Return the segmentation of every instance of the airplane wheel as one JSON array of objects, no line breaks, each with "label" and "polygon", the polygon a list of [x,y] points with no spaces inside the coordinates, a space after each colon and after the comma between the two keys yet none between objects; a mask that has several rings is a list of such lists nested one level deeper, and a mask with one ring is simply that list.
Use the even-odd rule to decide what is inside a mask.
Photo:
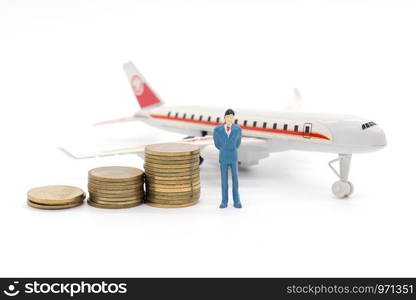
[{"label": "airplane wheel", "polygon": [[199,156],[199,165],[202,165],[203,161],[204,163],[204,158],[201,156]]},{"label": "airplane wheel", "polygon": [[354,187],[352,183],[348,181],[348,183],[350,187],[350,191],[347,196],[347,197],[351,195],[354,191]]},{"label": "airplane wheel", "polygon": [[353,190],[353,186],[350,182],[336,181],[332,186],[332,190],[335,196],[339,198],[344,198],[352,194]]}]

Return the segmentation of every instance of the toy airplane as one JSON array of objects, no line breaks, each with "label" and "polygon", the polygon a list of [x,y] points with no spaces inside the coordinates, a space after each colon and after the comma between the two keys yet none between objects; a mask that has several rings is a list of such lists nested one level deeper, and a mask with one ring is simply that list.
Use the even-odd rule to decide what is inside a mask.
[{"label": "toy airplane", "polygon": [[[338,158],[329,162],[330,167],[339,179],[332,186],[332,190],[335,196],[342,198],[352,195],[353,185],[348,179],[352,154],[377,151],[387,145],[384,131],[372,121],[349,115],[321,114],[314,113],[298,112],[300,96],[296,89],[295,96],[290,112],[274,112],[266,111],[260,112],[236,110],[236,122],[242,129],[242,142],[238,153],[239,165],[245,167],[255,165],[262,159],[268,157],[271,152],[278,152],[288,150],[297,150],[327,152],[338,154]],[[221,108],[216,108],[193,106],[166,106],[162,100],[155,94],[133,64],[129,62],[123,66],[141,109],[131,117],[99,123],[100,124],[138,120],[145,122],[150,125],[169,131],[185,134],[189,137],[179,142],[198,144],[202,148],[213,143],[212,134],[215,127],[222,122],[223,113],[227,107]],[[77,159],[94,157],[135,153],[143,156],[144,146],[111,150],[88,154],[74,155],[63,149],[67,154]],[[339,162],[339,173],[333,166],[334,162]]]}]

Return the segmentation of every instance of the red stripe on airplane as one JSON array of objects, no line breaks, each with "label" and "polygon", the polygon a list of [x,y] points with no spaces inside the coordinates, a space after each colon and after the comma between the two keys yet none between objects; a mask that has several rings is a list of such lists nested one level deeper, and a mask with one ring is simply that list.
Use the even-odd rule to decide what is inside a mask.
[{"label": "red stripe on airplane", "polygon": [[[200,120],[195,120],[178,117],[172,117],[164,115],[150,114],[150,116],[157,119],[161,119],[186,122],[197,124],[203,124],[205,125],[216,126],[224,123],[215,122]],[[287,131],[279,129],[275,129],[258,127],[247,126],[239,125],[242,129],[262,132],[273,133],[299,136],[304,137],[304,132]],[[322,139],[327,140],[331,139],[326,136],[312,131],[308,137]]]}]

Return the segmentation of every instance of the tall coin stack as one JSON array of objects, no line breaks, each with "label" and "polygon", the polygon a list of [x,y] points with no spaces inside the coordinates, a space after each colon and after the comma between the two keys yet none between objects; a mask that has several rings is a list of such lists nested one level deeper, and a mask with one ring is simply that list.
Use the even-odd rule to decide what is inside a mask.
[{"label": "tall coin stack", "polygon": [[127,208],[136,206],[140,204],[144,201],[144,172],[137,168],[118,166],[111,166],[107,167],[102,167],[93,169],[89,171],[89,180],[88,185],[89,195],[88,204],[95,207],[104,208],[110,208],[114,209],[121,208]]},{"label": "tall coin stack", "polygon": [[152,206],[161,207],[183,207],[192,205],[198,202],[200,195],[200,172],[199,165],[200,151],[198,146],[181,143],[166,143],[162,144],[156,144],[145,146],[145,161],[144,165],[146,182],[146,203]]}]

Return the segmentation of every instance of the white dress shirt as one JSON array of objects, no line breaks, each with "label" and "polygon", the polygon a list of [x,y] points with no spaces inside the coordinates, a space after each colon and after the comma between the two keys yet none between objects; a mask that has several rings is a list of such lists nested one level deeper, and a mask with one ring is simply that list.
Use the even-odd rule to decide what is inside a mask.
[{"label": "white dress shirt", "polygon": [[229,126],[230,129],[227,133],[227,129],[228,125],[226,124],[224,124],[224,128],[228,138],[231,132],[231,129],[232,125]]}]

